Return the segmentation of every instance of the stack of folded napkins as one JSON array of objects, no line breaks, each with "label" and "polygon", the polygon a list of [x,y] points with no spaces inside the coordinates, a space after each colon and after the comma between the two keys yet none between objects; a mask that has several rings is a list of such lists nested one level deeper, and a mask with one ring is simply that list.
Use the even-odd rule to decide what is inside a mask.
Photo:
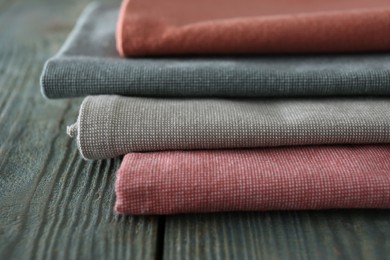
[{"label": "stack of folded napkins", "polygon": [[117,173],[115,211],[121,214],[167,214],[193,212],[244,211],[290,209],[365,208],[390,208],[390,53],[390,2],[386,0],[333,0],[323,1],[301,0],[192,0],[125,0],[120,8],[93,4],[85,10],[72,33],[58,54],[46,63],[41,80],[42,92],[48,99],[87,96],[81,106],[77,122],[68,127],[68,134],[76,139],[81,155],[86,159],[105,159],[125,155]]}]

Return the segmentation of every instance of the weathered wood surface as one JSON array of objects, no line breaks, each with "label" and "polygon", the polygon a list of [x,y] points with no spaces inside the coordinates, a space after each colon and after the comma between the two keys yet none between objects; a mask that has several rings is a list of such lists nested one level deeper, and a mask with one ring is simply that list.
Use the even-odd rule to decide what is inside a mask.
[{"label": "weathered wood surface", "polygon": [[114,173],[120,163],[120,159],[113,160],[89,162],[82,160],[78,153],[76,145],[65,133],[66,126],[75,120],[81,100],[72,100],[48,101],[41,97],[39,85],[39,78],[44,61],[56,52],[73,26],[78,16],[89,1],[83,0],[54,0],[47,1],[39,0],[11,1],[1,0],[0,5],[0,259],[154,259],[157,247],[157,217],[117,217],[112,210],[114,199]]},{"label": "weathered wood surface", "polygon": [[[153,258],[178,259],[192,258],[211,259],[388,259],[390,255],[390,210],[363,210],[245,213],[205,214],[182,215],[162,217],[117,217],[112,211],[114,200],[113,186],[115,171],[120,164],[120,159],[90,162],[83,161],[78,154],[75,143],[65,135],[65,127],[75,120],[81,99],[48,101],[41,97],[39,87],[39,78],[44,61],[56,52],[73,26],[78,16],[90,0],[0,0],[0,259],[149,259]],[[102,2],[119,2],[119,0],[103,0]]]},{"label": "weathered wood surface", "polygon": [[326,211],[274,212],[252,213],[205,214],[172,216],[166,218],[164,244],[164,259],[192,259],[196,258],[203,259],[355,259],[390,259],[390,210],[333,210]]}]

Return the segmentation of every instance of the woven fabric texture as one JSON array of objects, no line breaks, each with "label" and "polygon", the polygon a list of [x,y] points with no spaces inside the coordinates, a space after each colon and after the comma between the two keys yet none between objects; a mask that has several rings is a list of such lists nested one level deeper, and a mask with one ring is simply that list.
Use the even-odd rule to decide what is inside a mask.
[{"label": "woven fabric texture", "polygon": [[49,98],[62,98],[104,94],[115,94],[128,96],[169,97],[264,97],[303,96],[366,95],[390,95],[390,55],[386,53],[376,54],[270,56],[202,57],[121,59],[117,53],[115,47],[115,26],[119,8],[96,4],[92,4],[85,10],[75,28],[58,54],[46,63],[41,78],[41,87],[43,95]]},{"label": "woven fabric texture", "polygon": [[117,29],[118,50],[122,55],[129,56],[193,54],[267,53],[326,52],[377,51],[390,50],[390,2],[386,0],[329,0],[325,1],[313,0],[202,0],[191,1],[175,0],[124,0]]},{"label": "woven fabric texture", "polygon": [[117,173],[115,211],[121,214],[167,214],[199,212],[240,211],[314,209],[347,208],[390,208],[390,145],[370,145],[368,146],[324,146],[281,148],[268,148],[247,150],[176,151],[145,153],[131,153],[125,156],[121,166]]},{"label": "woven fabric texture", "polygon": [[81,106],[77,123],[69,127],[68,133],[77,138],[80,151],[84,158],[93,159],[110,158],[136,151],[176,150],[189,149],[247,148],[252,147],[316,144],[339,144],[384,143],[390,142],[390,99],[371,99],[364,98],[358,99],[270,99],[233,100],[213,99],[164,99],[124,97],[112,95],[108,96],[101,96],[90,96],[85,99]]}]

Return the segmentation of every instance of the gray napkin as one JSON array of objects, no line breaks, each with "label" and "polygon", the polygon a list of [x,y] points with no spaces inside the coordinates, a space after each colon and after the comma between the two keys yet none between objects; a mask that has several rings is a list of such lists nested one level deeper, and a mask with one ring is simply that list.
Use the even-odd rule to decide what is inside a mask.
[{"label": "gray napkin", "polygon": [[354,95],[390,95],[390,54],[313,55],[289,56],[219,57],[145,58],[124,59],[118,56],[115,47],[115,28],[119,7],[91,4],[81,16],[75,28],[58,54],[46,63],[41,79],[42,94],[49,98],[60,98],[102,94],[116,94],[132,96],[209,97],[260,97]]},{"label": "gray napkin", "polygon": [[108,96],[89,96],[82,103],[77,123],[68,128],[68,134],[77,138],[78,146],[83,157],[90,159],[100,159],[114,157],[136,151],[144,151],[198,149],[243,148],[270,146],[321,144],[345,144],[390,143],[390,99],[318,99],[314,100],[302,99],[274,99],[240,100],[206,99],[165,99],[125,97],[112,95]]}]

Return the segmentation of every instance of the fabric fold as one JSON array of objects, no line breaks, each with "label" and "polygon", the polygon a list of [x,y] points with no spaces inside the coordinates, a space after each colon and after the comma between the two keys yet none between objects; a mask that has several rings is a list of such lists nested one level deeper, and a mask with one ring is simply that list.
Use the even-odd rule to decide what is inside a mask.
[{"label": "fabric fold", "polygon": [[366,146],[323,146],[280,148],[270,148],[247,150],[182,151],[143,153],[131,153],[125,156],[118,172],[115,186],[116,196],[115,211],[120,214],[130,214],[137,215],[240,211],[321,209],[344,208],[390,208],[390,145],[368,145]]},{"label": "fabric fold", "polygon": [[363,98],[349,99],[257,99],[235,100],[211,99],[165,99],[125,97],[112,95],[103,96],[89,96],[82,102],[77,123],[77,139],[80,151],[84,158],[91,159],[101,159],[114,157],[137,151],[182,150],[200,149],[245,148],[294,145],[390,143],[390,100],[378,98],[374,99]]},{"label": "fabric fold", "polygon": [[214,57],[133,58],[123,59],[117,53],[115,47],[115,26],[119,7],[102,5],[96,3],[87,7],[64,45],[56,56],[47,61],[41,76],[41,88],[43,95],[49,98],[62,98],[104,94],[115,94],[129,96],[160,97],[288,97],[311,96],[390,95],[390,55],[386,53],[323,55],[297,55]]},{"label": "fabric fold", "polygon": [[124,0],[122,6],[117,28],[117,49],[124,56],[172,55],[189,54],[295,53],[300,52],[349,52],[372,51],[388,51],[390,47],[390,3],[386,0],[349,0],[345,1],[335,0],[322,1],[304,0],[266,0],[262,1],[254,0],[201,0],[193,1],[171,0]]}]

